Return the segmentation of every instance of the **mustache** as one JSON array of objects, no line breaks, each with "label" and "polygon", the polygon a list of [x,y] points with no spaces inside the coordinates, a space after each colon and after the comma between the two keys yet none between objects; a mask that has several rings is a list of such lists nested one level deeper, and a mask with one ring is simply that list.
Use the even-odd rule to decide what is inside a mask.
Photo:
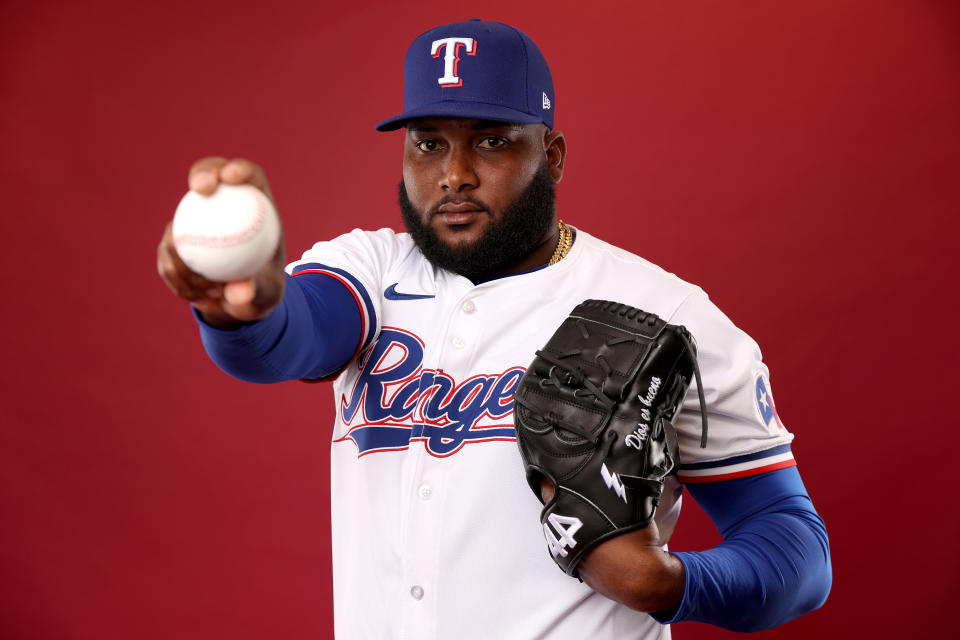
[{"label": "mustache", "polygon": [[435,203],[427,212],[430,218],[439,214],[439,208],[445,204],[452,203],[470,203],[482,209],[488,216],[492,216],[492,212],[489,206],[481,200],[470,196],[448,194]]}]

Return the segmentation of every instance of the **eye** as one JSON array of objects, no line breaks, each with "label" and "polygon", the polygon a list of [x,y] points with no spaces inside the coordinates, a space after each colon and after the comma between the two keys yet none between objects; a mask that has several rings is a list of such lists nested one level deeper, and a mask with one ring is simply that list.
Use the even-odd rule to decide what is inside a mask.
[{"label": "eye", "polygon": [[488,136],[482,139],[479,146],[486,149],[498,149],[504,147],[508,142],[508,140],[504,138],[496,136]]},{"label": "eye", "polygon": [[440,144],[435,140],[431,139],[425,139],[415,143],[416,147],[422,151],[427,152],[431,152],[437,150]]}]

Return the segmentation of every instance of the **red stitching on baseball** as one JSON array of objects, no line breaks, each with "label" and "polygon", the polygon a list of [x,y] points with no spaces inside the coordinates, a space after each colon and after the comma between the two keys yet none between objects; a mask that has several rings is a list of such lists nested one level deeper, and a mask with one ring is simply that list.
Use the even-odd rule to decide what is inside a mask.
[{"label": "red stitching on baseball", "polygon": [[183,234],[174,236],[174,243],[180,245],[188,245],[207,248],[222,248],[240,244],[248,240],[258,232],[265,222],[266,218],[266,211],[264,200],[267,197],[260,193],[260,197],[257,201],[258,208],[255,214],[255,218],[249,226],[239,232],[227,235],[215,235],[211,236],[191,234]]}]

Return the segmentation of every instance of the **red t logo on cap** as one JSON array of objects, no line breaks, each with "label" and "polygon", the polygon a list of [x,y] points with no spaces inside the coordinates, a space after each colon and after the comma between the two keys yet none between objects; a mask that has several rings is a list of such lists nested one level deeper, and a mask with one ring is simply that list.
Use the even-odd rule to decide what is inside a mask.
[{"label": "red t logo on cap", "polygon": [[441,47],[445,50],[444,63],[444,75],[437,80],[441,87],[457,87],[462,86],[462,79],[457,76],[460,57],[460,48],[465,47],[468,55],[475,55],[477,50],[476,41],[472,38],[449,37],[433,41],[430,54],[435,58],[439,57]]}]

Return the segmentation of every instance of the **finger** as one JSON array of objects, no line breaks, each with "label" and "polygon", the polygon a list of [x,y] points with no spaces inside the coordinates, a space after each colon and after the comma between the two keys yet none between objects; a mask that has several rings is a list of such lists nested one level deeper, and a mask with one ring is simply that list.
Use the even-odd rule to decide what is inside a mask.
[{"label": "finger", "polygon": [[286,281],[286,273],[281,266],[268,263],[254,276],[248,279],[227,283],[224,288],[223,310],[238,319],[245,321],[254,321],[265,317],[271,313],[282,300],[284,293]]},{"label": "finger", "polygon": [[220,174],[221,170],[228,162],[226,158],[220,157],[206,157],[194,163],[190,169],[188,176],[188,184],[190,189],[203,195],[210,195],[215,191],[220,181]]},{"label": "finger", "polygon": [[178,296],[190,302],[197,302],[206,299],[210,299],[210,297],[204,289],[193,286],[185,279],[181,275],[173,265],[169,255],[164,252],[158,254],[158,271],[162,279],[173,292]]},{"label": "finger", "polygon": [[235,158],[226,163],[220,171],[220,177],[223,182],[229,184],[249,184],[256,187],[265,193],[272,201],[273,197],[263,169],[258,165],[248,160],[240,158]]},{"label": "finger", "polygon": [[555,489],[553,483],[545,477],[541,479],[540,488],[542,498],[545,503],[549,502],[555,494]]},{"label": "finger", "polygon": [[172,222],[166,228],[158,248],[157,257],[159,274],[177,295],[191,301],[195,301],[205,297],[216,300],[222,296],[222,285],[212,281],[193,271],[184,263],[176,251],[172,236]]},{"label": "finger", "polygon": [[176,271],[180,278],[186,281],[193,287],[197,289],[217,289],[221,288],[222,284],[211,280],[192,270],[182,259],[176,249],[172,234],[172,222],[167,227],[161,245],[167,255],[174,270]]},{"label": "finger", "polygon": [[168,254],[158,254],[158,271],[161,277],[171,290],[180,297],[193,303],[204,301],[217,303],[222,296],[221,285],[199,286],[187,279],[174,267]]},{"label": "finger", "polygon": [[276,251],[271,259],[272,264],[278,267],[282,270],[286,264],[285,249],[285,239],[282,227],[281,227]]}]

